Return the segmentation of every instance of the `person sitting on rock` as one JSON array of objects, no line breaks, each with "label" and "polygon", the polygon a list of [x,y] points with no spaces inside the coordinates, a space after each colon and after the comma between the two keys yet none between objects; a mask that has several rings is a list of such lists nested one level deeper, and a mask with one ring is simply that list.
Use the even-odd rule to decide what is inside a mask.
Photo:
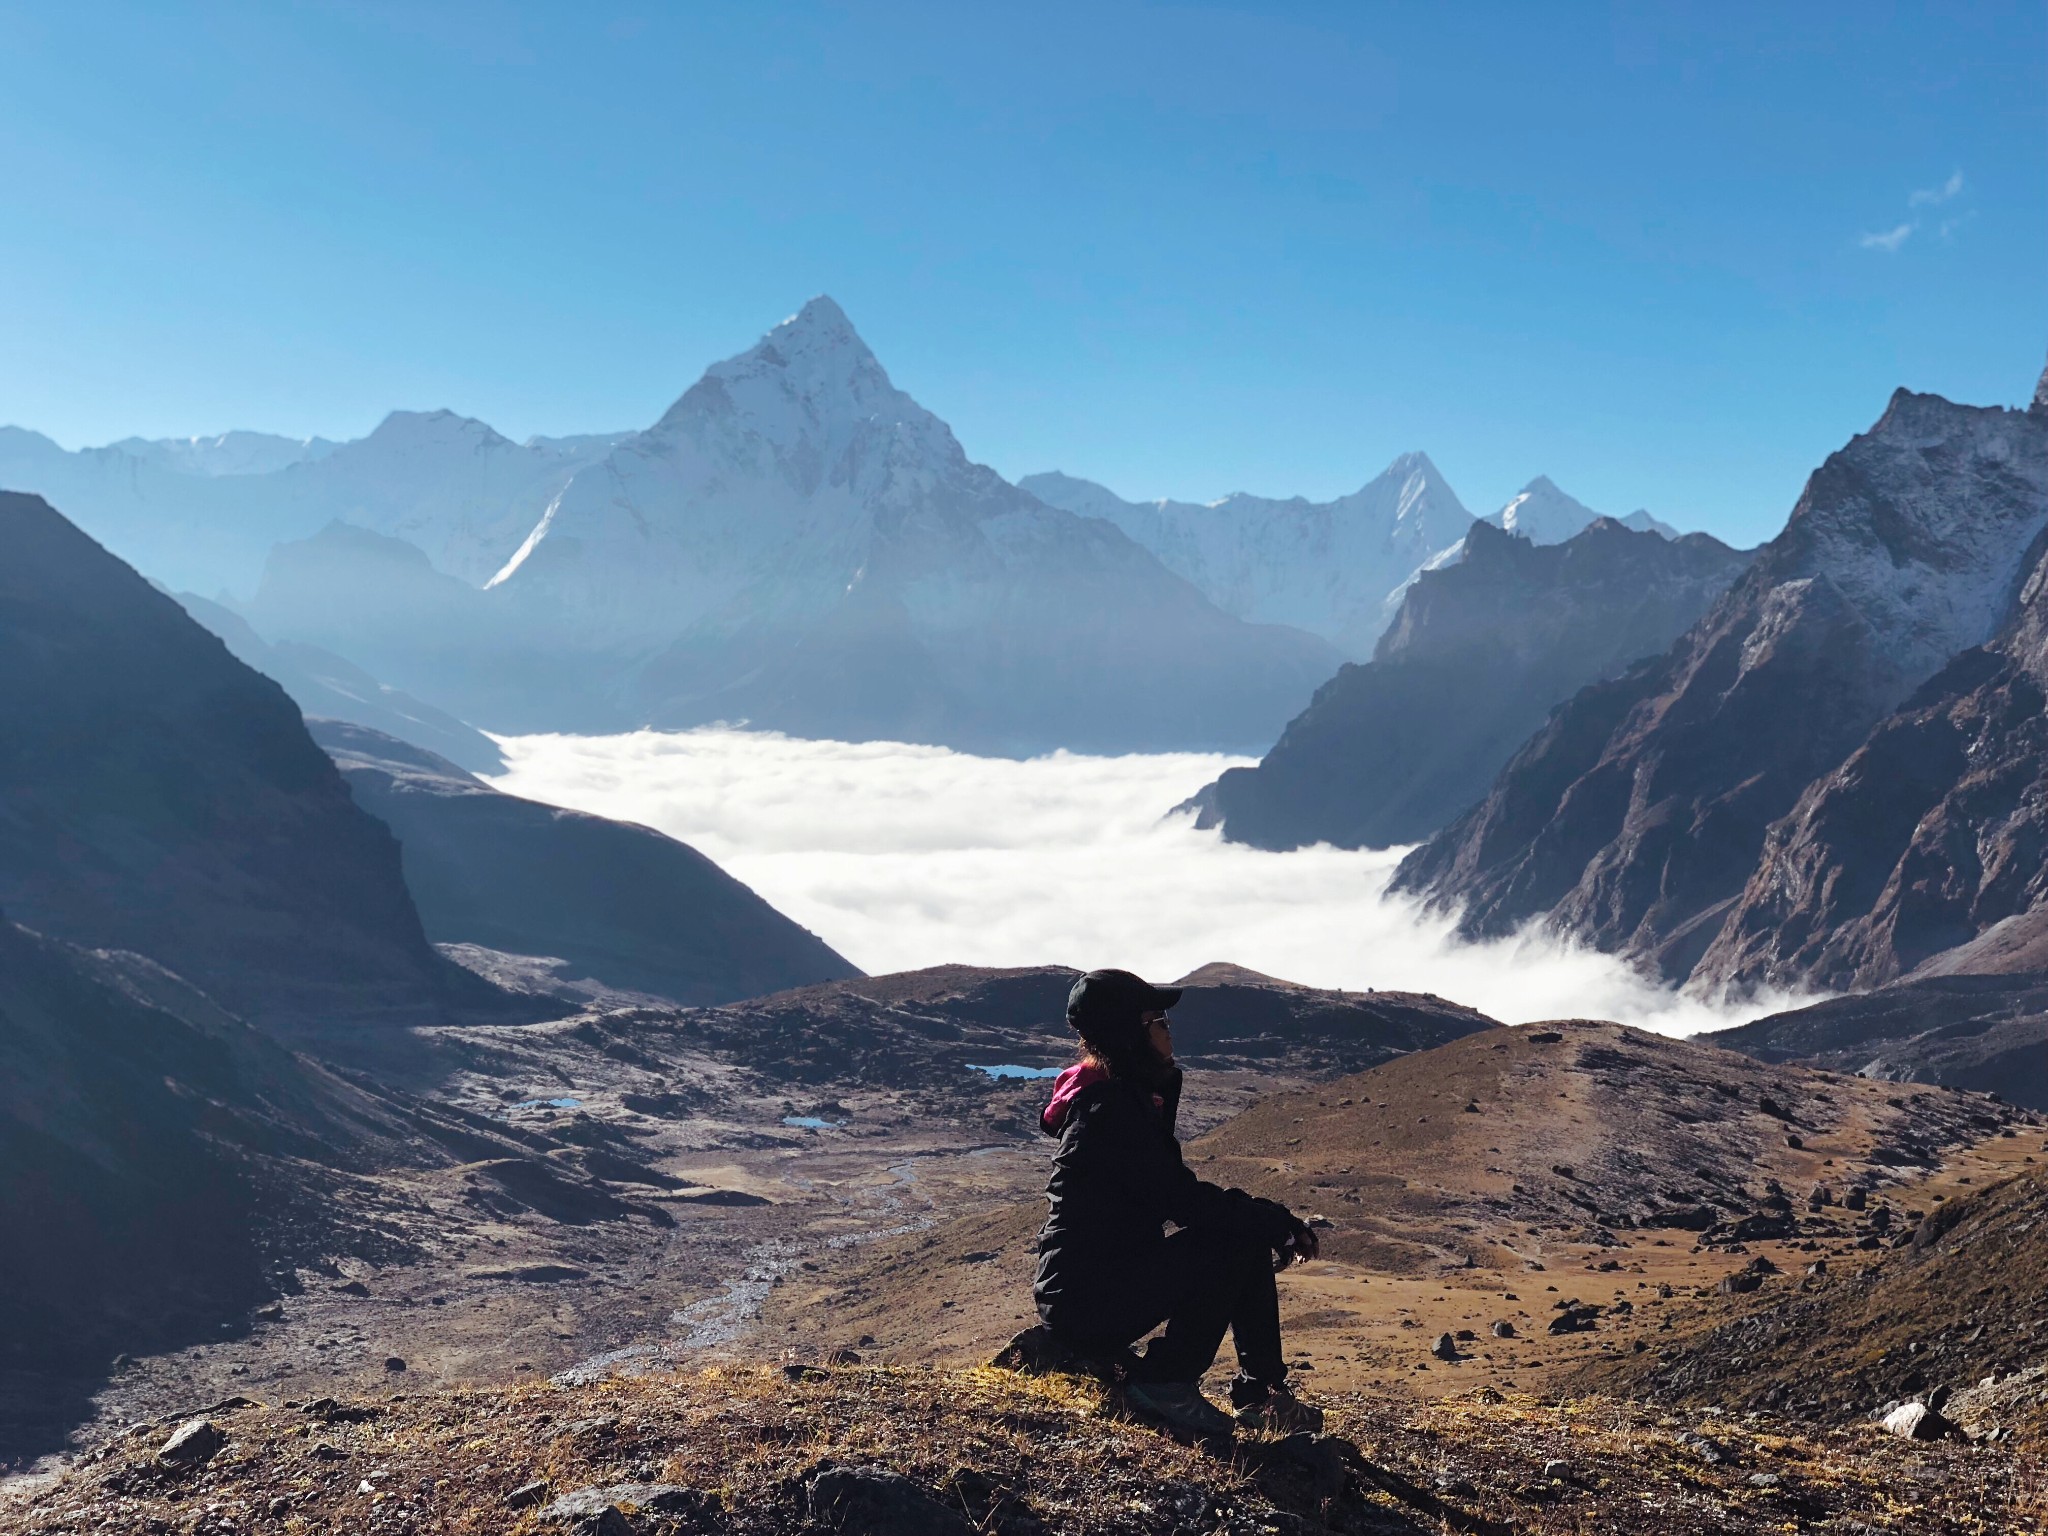
[{"label": "person sitting on rock", "polygon": [[[1047,1192],[1050,1211],[1040,1236],[1034,1295],[1041,1321],[1058,1341],[1086,1357],[1119,1359],[1128,1365],[1127,1402],[1177,1427],[1204,1435],[1230,1433],[1233,1422],[1200,1392],[1199,1381],[1231,1331],[1240,1368],[1229,1393],[1240,1424],[1280,1432],[1319,1427],[1320,1414],[1296,1400],[1286,1384],[1275,1273],[1289,1263],[1316,1257],[1317,1235],[1281,1204],[1200,1180],[1184,1163],[1174,1129],[1184,1076],[1174,1059],[1168,1010],[1180,1000],[1181,990],[1152,986],[1126,970],[1097,970],[1080,977],[1069,995],[1067,1017],[1086,1054],[1060,1075],[1040,1124],[1060,1142]],[[1166,1329],[1137,1357],[1130,1346],[1163,1322]]]}]

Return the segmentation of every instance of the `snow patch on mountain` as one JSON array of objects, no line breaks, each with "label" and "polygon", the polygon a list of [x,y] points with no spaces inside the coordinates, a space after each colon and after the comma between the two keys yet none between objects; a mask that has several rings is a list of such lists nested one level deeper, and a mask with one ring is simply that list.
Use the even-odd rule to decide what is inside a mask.
[{"label": "snow patch on mountain", "polygon": [[2038,428],[2022,412],[1956,405],[1940,397],[1899,390],[1876,425],[1844,450],[1842,470],[1824,466],[1786,535],[1787,577],[1809,574],[1829,581],[1869,625],[1878,648],[1910,686],[1929,676],[1957,652],[1989,641],[2012,606],[2030,547],[2048,523],[2048,460],[2039,452]]}]

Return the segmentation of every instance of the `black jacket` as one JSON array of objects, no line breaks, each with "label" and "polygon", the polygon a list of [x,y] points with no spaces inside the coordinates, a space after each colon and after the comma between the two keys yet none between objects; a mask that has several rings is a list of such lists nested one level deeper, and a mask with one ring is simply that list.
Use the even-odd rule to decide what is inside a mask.
[{"label": "black jacket", "polygon": [[1086,1086],[1074,1097],[1059,1131],[1060,1145],[1047,1191],[1049,1213],[1039,1239],[1039,1263],[1033,1292],[1041,1308],[1060,1301],[1091,1298],[1141,1283],[1164,1245],[1164,1223],[1185,1227],[1230,1227],[1275,1250],[1295,1232],[1295,1220],[1283,1205],[1200,1180],[1184,1162],[1174,1129],[1181,1086],[1177,1069],[1151,1089],[1113,1077]]}]

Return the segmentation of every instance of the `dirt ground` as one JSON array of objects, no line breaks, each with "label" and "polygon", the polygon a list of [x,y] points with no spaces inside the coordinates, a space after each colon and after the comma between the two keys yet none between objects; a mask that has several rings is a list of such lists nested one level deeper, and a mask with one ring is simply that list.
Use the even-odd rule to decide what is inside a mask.
[{"label": "dirt ground", "polygon": [[[200,1502],[260,1512],[281,1497],[289,1519],[230,1521],[227,1529],[330,1530],[365,1480],[388,1515],[396,1486],[291,1460],[306,1448],[289,1404],[341,1398],[378,1404],[418,1447],[488,1439],[481,1419],[512,1413],[582,1416],[553,1394],[668,1393],[687,1419],[736,1382],[853,1352],[873,1375],[830,1376],[838,1414],[861,1402],[946,1405],[971,1370],[1028,1320],[1032,1251],[1053,1144],[1032,1128],[1047,1085],[962,1072],[890,1087],[843,1079],[801,1083],[641,1020],[473,1029],[437,1044],[463,1063],[437,1090],[447,1108],[549,1148],[538,1161],[582,1180],[541,1187],[501,1160],[390,1177],[359,1193],[402,1260],[338,1254],[302,1265],[295,1290],[201,1346],[118,1365],[74,1443],[128,1466],[149,1435],[205,1406],[243,1397],[264,1407],[225,1410],[262,1477],[290,1484],[263,1497],[225,1487]],[[1324,1226],[1325,1257],[1281,1277],[1287,1335],[1304,1392],[1346,1414],[1368,1452],[1479,1490],[1461,1505],[1473,1519],[1517,1518],[1520,1529],[1618,1530],[1622,1478],[1549,1487],[1533,1447],[1579,1445],[1590,1421],[1556,1393],[1589,1360],[1665,1350],[1727,1308],[1718,1281],[1765,1258],[1776,1268],[1765,1287],[1797,1286],[1817,1258],[1839,1270],[1883,1256],[1869,1241],[1874,1211],[1894,1211],[1893,1242],[1927,1209],[2047,1153],[2039,1120],[1975,1095],[1800,1073],[1603,1024],[1485,1031],[1350,1078],[1321,1081],[1290,1063],[1196,1062],[1184,1110],[1191,1158],[1203,1174],[1279,1196]],[[1950,1452],[1916,1448],[1910,1509],[1940,1508],[1934,1525],[1882,1524],[1873,1490],[1906,1451],[1812,1442],[1868,1529],[2032,1529],[1968,1523],[1967,1501],[1923,1482]],[[634,1469],[571,1459],[534,1421],[516,1466],[472,1448],[462,1477],[613,1477]],[[1790,1196],[1795,1226],[1785,1237],[1729,1241],[1726,1230],[1777,1191]],[[1775,1506],[1713,1475],[1658,1496],[1757,1511],[1755,1530]],[[1657,1415],[1608,1405],[1594,1415],[1617,1448],[1660,1444]],[[134,1485],[157,1524],[110,1529],[196,1530],[186,1493]],[[655,1468],[709,1477],[672,1424]],[[2025,1509],[2030,1463],[2000,1463],[2002,1508]],[[1656,1224],[1696,1199],[1721,1223],[1720,1235]],[[1079,1493],[1060,1530],[1123,1529]],[[747,1387],[733,1413],[779,1415],[796,1403]],[[1411,1507],[1389,1529],[1482,1529]],[[756,1448],[790,1478],[796,1450],[778,1429]],[[525,1529],[498,1510],[496,1523],[393,1523],[393,1529]],[[1550,1332],[1564,1303],[1601,1309],[1581,1330]],[[1050,1441],[1027,1450],[1039,1480],[1069,1451]],[[66,1470],[53,1460],[13,1486],[18,1501]],[[1458,1473],[1468,1434],[1501,1462]],[[1204,1489],[1244,1488],[1244,1472],[1209,1468]],[[0,1529],[77,1530],[40,1512]],[[1807,1209],[1813,1184],[1827,1185],[1836,1204]],[[448,1476],[419,1461],[413,1473],[434,1489]],[[1866,1190],[1864,1210],[1842,1208],[1852,1186]]]},{"label": "dirt ground", "polygon": [[[498,1160],[337,1183],[364,1239],[347,1252],[309,1258],[280,1299],[224,1326],[218,1340],[114,1364],[73,1444],[90,1445],[123,1426],[240,1394],[264,1400],[361,1392],[657,1370],[688,1361],[757,1359],[784,1346],[761,1336],[762,1305],[880,1243],[900,1240],[1043,1182],[1042,1147],[1033,1128],[1043,1082],[995,1080],[967,1070],[890,1089],[840,1082],[798,1084],[637,1020],[594,1031],[589,1020],[442,1031],[433,1044],[464,1064],[435,1088],[437,1101],[513,1137],[547,1138],[539,1167],[563,1172],[561,1184],[535,1185],[532,1167]],[[1197,1128],[1218,1125],[1265,1091],[1306,1081],[1283,1060],[1274,1071],[1235,1067],[1211,1074],[1190,1113]]]},{"label": "dirt ground", "polygon": [[[1489,1032],[1346,1079],[1272,1096],[1187,1150],[1202,1176],[1285,1199],[1296,1211],[1325,1221],[1323,1257],[1282,1274],[1283,1324],[1304,1389],[1433,1398],[1478,1387],[1545,1392],[1596,1357],[1658,1352],[1727,1311],[1722,1279],[1767,1261],[1762,1295],[1800,1284],[1817,1260],[1839,1275],[1874,1261],[1942,1202],[2045,1156],[2041,1117],[1976,1096],[1761,1065],[1721,1052],[1602,1024],[1566,1023]],[[764,1344],[829,1345],[868,1339],[884,1360],[962,1365],[985,1359],[1028,1318],[1033,1241],[1044,1210],[1035,1193],[1052,1148],[990,1168],[980,1210],[852,1254],[768,1298],[761,1326]],[[1794,1207],[1787,1236],[1729,1240],[1725,1230],[1742,1215],[1762,1213],[1776,1190]],[[1649,1223],[1700,1208],[1721,1219],[1721,1235]],[[1550,1331],[1569,1304],[1582,1326]],[[997,1172],[1017,1172],[1020,1188],[998,1190]],[[1865,1190],[1864,1210],[1843,1208],[1851,1188]],[[1809,1210],[1813,1189],[1826,1188],[1834,1204]],[[1434,1353],[1441,1335],[1452,1335],[1454,1358]],[[1887,1238],[1872,1242],[1874,1222],[1890,1221]],[[1923,1163],[1892,1162],[1908,1146]]]}]

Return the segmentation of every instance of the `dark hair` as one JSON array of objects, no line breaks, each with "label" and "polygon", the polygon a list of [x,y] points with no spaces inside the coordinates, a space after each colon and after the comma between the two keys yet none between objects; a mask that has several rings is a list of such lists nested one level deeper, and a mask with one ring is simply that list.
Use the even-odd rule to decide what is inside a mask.
[{"label": "dark hair", "polygon": [[1145,1081],[1156,1075],[1160,1063],[1151,1047],[1148,1029],[1140,1017],[1111,1020],[1097,1018],[1083,1024],[1070,1017],[1069,1023],[1079,1036],[1083,1059],[1097,1062],[1116,1078]]}]

